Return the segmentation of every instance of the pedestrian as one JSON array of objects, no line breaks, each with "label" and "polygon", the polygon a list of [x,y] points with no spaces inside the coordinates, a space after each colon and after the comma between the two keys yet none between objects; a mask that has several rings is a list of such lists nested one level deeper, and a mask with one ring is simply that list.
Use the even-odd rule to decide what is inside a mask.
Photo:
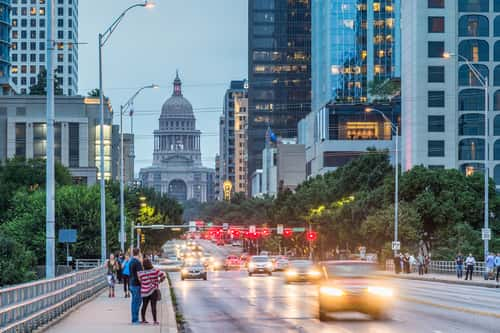
[{"label": "pedestrian", "polygon": [[400,253],[400,268],[401,272],[405,273],[403,272],[405,272],[404,267],[404,257],[403,253]]},{"label": "pedestrian", "polygon": [[428,274],[429,270],[429,268],[431,261],[430,255],[425,255],[424,260],[424,274]]},{"label": "pedestrian", "polygon": [[107,271],[106,275],[108,286],[108,297],[115,297],[115,292],[116,274],[118,265],[116,260],[114,254],[110,254],[109,258],[106,262]]},{"label": "pedestrian", "polygon": [[130,266],[130,258],[128,254],[127,254],[124,259],[122,266],[122,275],[124,291],[125,298],[126,298],[130,297],[129,286]]},{"label": "pedestrian", "polygon": [[419,276],[424,274],[424,270],[425,260],[424,256],[421,254],[419,254],[417,258],[418,270],[418,272]]},{"label": "pedestrian", "polygon": [[411,273],[410,272],[410,261],[409,254],[407,253],[403,256],[403,260],[404,272],[407,274]]},{"label": "pedestrian", "polygon": [[131,300],[131,310],[132,324],[139,324],[139,312],[142,301],[140,288],[141,289],[140,281],[138,273],[144,269],[140,260],[140,251],[138,248],[134,248],[132,252],[133,256],[130,260],[129,265],[129,289],[132,295]]},{"label": "pedestrian", "polygon": [[489,279],[490,275],[493,277],[495,266],[495,257],[493,253],[488,253],[485,263],[486,268],[485,269],[484,279],[487,280]]},{"label": "pedestrian", "polygon": [[122,283],[122,272],[123,268],[124,256],[122,252],[120,252],[117,257],[117,262],[118,266],[117,271],[117,276],[118,284]]},{"label": "pedestrian", "polygon": [[156,307],[157,301],[161,300],[161,293],[159,289],[159,284],[165,280],[165,273],[155,268],[154,267],[151,260],[149,258],[145,258],[143,264],[144,270],[138,273],[140,280],[141,284],[141,288],[142,306],[141,311],[142,323],[147,324],[146,315],[147,308],[149,303],[151,303],[151,307],[154,325],[158,325],[159,323],[157,319],[157,311]]},{"label": "pedestrian", "polygon": [[455,258],[455,262],[456,268],[457,279],[462,279],[463,275],[463,270],[464,258],[462,254],[462,253],[459,252]]},{"label": "pedestrian", "polygon": [[495,259],[496,275],[496,280],[497,284],[499,283],[500,273],[500,252],[496,255]]},{"label": "pedestrian", "polygon": [[393,262],[396,275],[397,273],[398,275],[401,271],[400,257],[399,255],[395,255],[393,259]]},{"label": "pedestrian", "polygon": [[412,272],[415,270],[413,269],[417,263],[417,261],[413,255],[409,255],[409,271]]},{"label": "pedestrian", "polygon": [[466,276],[465,280],[469,280],[468,279],[472,280],[473,270],[474,272],[474,267],[476,262],[474,256],[473,258],[472,253],[469,253],[469,255],[466,259],[465,261],[466,269]]}]

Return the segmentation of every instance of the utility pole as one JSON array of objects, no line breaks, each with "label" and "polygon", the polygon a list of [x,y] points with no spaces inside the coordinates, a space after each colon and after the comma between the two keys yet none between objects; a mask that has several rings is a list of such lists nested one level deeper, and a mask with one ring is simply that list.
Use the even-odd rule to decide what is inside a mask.
[{"label": "utility pole", "polygon": [[55,116],[54,103],[54,78],[53,59],[54,37],[54,4],[55,0],[47,0],[47,47],[46,68],[47,72],[46,83],[47,84],[46,91],[46,122],[47,132],[46,163],[46,279],[55,278],[55,192],[54,137],[54,121]]}]

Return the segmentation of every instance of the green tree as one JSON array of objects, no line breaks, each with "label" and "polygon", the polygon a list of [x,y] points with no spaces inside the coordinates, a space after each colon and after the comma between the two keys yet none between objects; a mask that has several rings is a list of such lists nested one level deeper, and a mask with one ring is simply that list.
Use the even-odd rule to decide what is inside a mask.
[{"label": "green tree", "polygon": [[391,97],[392,97],[400,93],[401,86],[400,82],[395,80],[375,78],[373,81],[368,82],[368,91],[369,95],[373,97],[375,101],[389,101]]},{"label": "green tree", "polygon": [[32,253],[28,251],[19,243],[13,239],[4,235],[0,234],[0,273],[0,287],[16,284],[32,280],[35,278],[35,273],[33,269],[34,266]]},{"label": "green tree", "polygon": [[[37,80],[35,84],[31,86],[30,87],[30,95],[46,95],[47,93],[46,89],[47,85],[47,72],[45,68],[41,69],[37,76]],[[54,84],[54,94],[57,95],[63,95],[63,91],[61,85],[60,87],[59,81],[57,75],[55,75]]]}]

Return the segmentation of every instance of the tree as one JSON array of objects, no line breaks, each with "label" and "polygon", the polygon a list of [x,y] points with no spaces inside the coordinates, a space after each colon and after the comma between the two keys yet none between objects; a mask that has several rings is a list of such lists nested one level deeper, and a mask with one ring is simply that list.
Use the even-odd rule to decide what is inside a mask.
[{"label": "tree", "polygon": [[399,93],[401,88],[400,86],[400,82],[393,80],[388,79],[384,80],[379,78],[376,78],[368,83],[368,92],[370,96],[374,97],[374,101],[390,101],[391,98]]},{"label": "tree", "polygon": [[29,281],[35,278],[35,273],[33,269],[34,266],[32,254],[25,249],[22,245],[13,239],[5,235],[0,234],[0,273],[0,287],[16,284]]},{"label": "tree", "polygon": [[99,98],[100,96],[100,92],[99,88],[94,88],[94,89],[88,92],[88,97],[90,97]]},{"label": "tree", "polygon": [[[47,73],[46,69],[42,68],[38,74],[37,77],[37,82],[33,85],[30,88],[30,95],[47,95],[46,86],[47,88]],[[55,95],[63,95],[63,91],[61,86],[60,85],[57,75],[55,75],[54,84],[54,91]]]}]

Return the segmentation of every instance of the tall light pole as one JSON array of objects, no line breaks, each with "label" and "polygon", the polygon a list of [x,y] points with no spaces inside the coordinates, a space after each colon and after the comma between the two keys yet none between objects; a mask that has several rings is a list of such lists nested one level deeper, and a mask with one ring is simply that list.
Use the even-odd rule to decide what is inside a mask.
[{"label": "tall light pole", "polygon": [[[476,78],[481,86],[484,90],[485,105],[484,128],[484,139],[485,143],[484,162],[484,229],[485,231],[489,229],[489,162],[488,154],[489,156],[488,131],[489,127],[488,106],[489,102],[488,77],[481,74],[475,66],[473,66],[467,58],[459,54],[445,52],[442,58],[449,59],[452,57],[456,57],[464,61],[465,63]],[[484,250],[484,256],[485,262],[489,251],[489,239],[483,234]]]},{"label": "tall light pole", "polygon": [[112,34],[121,22],[129,10],[138,7],[152,8],[155,4],[148,0],[145,0],[144,2],[133,5],[124,10],[122,13],[111,25],[104,33],[100,33],[98,37],[99,51],[99,84],[100,106],[100,164],[99,168],[100,180],[100,205],[101,211],[100,215],[101,233],[101,259],[104,263],[106,259],[107,244],[106,237],[106,216],[105,193],[105,183],[104,170],[105,166],[104,159],[104,105],[103,82],[102,57],[102,50]]},{"label": "tall light pole", "polygon": [[47,74],[46,81],[47,85],[46,89],[47,93],[46,100],[46,125],[47,129],[46,164],[46,278],[51,278],[55,277],[55,175],[54,152],[54,121],[55,116],[54,95],[54,73],[53,62],[54,36],[54,18],[55,8],[54,4],[55,0],[49,0],[47,3],[47,47],[46,70]]},{"label": "tall light pole", "polygon": [[[395,183],[394,206],[395,206],[394,211],[394,242],[398,242],[398,237],[399,207],[399,127],[397,123],[393,123],[382,111],[374,108],[366,108],[364,112],[370,112],[374,111],[381,115],[386,122],[390,123],[391,127],[391,130],[395,137]],[[397,255],[398,250],[394,249],[394,255]]]},{"label": "tall light pole", "polygon": [[125,250],[125,219],[124,196],[124,141],[123,120],[123,116],[126,111],[133,106],[133,103],[136,97],[145,89],[154,89],[160,86],[153,84],[151,85],[145,86],[137,90],[137,91],[125,104],[120,106],[120,241],[121,251],[124,252]]}]

